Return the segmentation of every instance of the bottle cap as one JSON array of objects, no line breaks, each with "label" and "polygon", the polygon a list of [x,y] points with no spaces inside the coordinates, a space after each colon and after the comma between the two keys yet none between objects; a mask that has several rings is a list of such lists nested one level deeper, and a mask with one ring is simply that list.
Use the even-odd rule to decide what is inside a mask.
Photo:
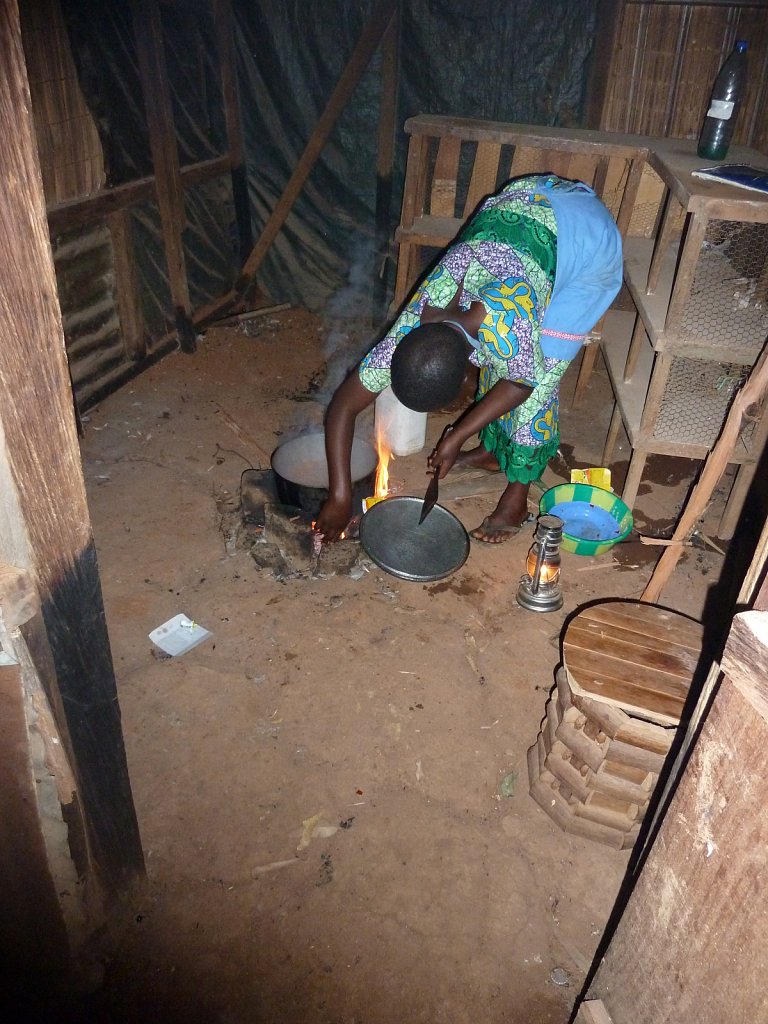
[{"label": "bottle cap", "polygon": [[748,48],[748,42],[744,40],[737,40],[735,46],[736,51],[740,53],[746,52]]}]

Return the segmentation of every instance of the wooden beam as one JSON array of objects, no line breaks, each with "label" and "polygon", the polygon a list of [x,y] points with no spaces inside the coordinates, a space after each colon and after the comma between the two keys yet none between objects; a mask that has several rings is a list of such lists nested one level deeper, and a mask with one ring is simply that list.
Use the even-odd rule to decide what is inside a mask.
[{"label": "wooden beam", "polygon": [[399,18],[397,10],[383,36],[381,52],[381,74],[377,161],[376,168],[376,198],[375,219],[376,245],[374,275],[374,296],[373,319],[375,323],[386,308],[387,278],[387,262],[392,231],[391,214],[393,187],[393,172],[396,143],[399,69]]},{"label": "wooden beam", "polygon": [[[49,229],[52,237],[75,227],[103,219],[112,213],[155,198],[156,192],[155,176],[149,176],[118,186],[100,191],[80,198],[49,206],[47,212]],[[180,171],[183,188],[188,187],[229,172],[231,165],[229,154],[185,166]]]},{"label": "wooden beam", "polygon": [[195,352],[196,334],[191,319],[191,307],[182,236],[186,221],[183,190],[165,55],[159,0],[131,0],[134,34],[155,176],[155,187],[160,216],[172,303],[181,349],[186,352]]},{"label": "wooden beam", "polygon": [[587,97],[585,107],[585,127],[599,130],[602,126],[602,119],[619,29],[623,14],[624,0],[598,0],[593,50],[587,90]]},{"label": "wooden beam", "polygon": [[272,243],[280,231],[334,127],[338,118],[354,91],[396,12],[398,0],[378,0],[370,20],[362,34],[281,196],[266,223],[235,284],[235,291],[243,297],[250,287],[256,274]]},{"label": "wooden beam", "polygon": [[40,672],[78,783],[86,823],[90,856],[105,890],[114,894],[131,886],[143,872],[143,859],[129,782],[115,682],[75,424],[55,274],[51,256],[16,0],[0,0],[0,122],[7,127],[0,151],[0,180],[13,183],[0,206],[0,378],[4,387],[0,413],[0,477],[3,481],[4,552],[12,539],[23,557],[14,560],[35,576],[52,668],[42,667]]},{"label": "wooden beam", "polygon": [[106,219],[112,242],[115,277],[115,287],[121,334],[125,353],[128,359],[133,362],[143,359],[147,352],[144,328],[144,321],[139,288],[139,276],[134,250],[134,242],[130,211],[126,208],[109,214]]},{"label": "wooden beam", "polygon": [[226,130],[229,150],[234,208],[238,233],[240,260],[244,264],[253,245],[253,241],[247,176],[237,80],[237,54],[235,46],[233,14],[231,0],[213,0],[213,14],[215,22]]}]

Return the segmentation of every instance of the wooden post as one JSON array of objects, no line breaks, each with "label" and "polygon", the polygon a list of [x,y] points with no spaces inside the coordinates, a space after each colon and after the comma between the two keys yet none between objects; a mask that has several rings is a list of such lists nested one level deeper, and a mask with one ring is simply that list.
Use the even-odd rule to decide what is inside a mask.
[{"label": "wooden post", "polygon": [[378,0],[368,24],[362,34],[282,194],[263,229],[243,268],[234,290],[242,298],[249,289],[257,271],[275,238],[281,229],[313,167],[332,131],[338,118],[355,89],[396,12],[397,0]]},{"label": "wooden post", "polygon": [[36,578],[50,663],[36,663],[74,770],[85,817],[90,860],[107,892],[123,891],[143,873],[143,858],[130,787],[94,543],[86,499],[41,182],[36,150],[16,0],[0,0],[0,121],[7,127],[0,151],[0,179],[8,184],[0,210],[0,373],[4,395],[0,408],[0,497],[4,527],[0,535],[0,558],[30,571]]},{"label": "wooden post", "polygon": [[666,547],[641,597],[644,602],[657,602],[683,551],[683,545],[698,524],[705,511],[713,492],[724,472],[735,450],[746,414],[760,408],[768,391],[768,347],[766,347],[753,368],[747,381],[735,397],[717,441],[707,457],[700,475],[686,502],[685,506],[673,533],[672,539],[675,543]]},{"label": "wooden post", "polygon": [[183,189],[163,41],[162,25],[158,0],[131,0],[134,32],[154,169],[156,194],[160,214],[171,296],[181,350],[191,353],[196,350],[196,334],[191,317],[191,307],[182,236],[186,220]]},{"label": "wooden post", "polygon": [[768,820],[761,807],[768,780],[768,613],[753,611],[735,616],[722,663],[724,678],[669,809],[592,984],[590,995],[602,999],[615,1024],[720,1024],[724,1021],[760,1021],[768,1019],[768,995],[760,969],[768,942],[768,922],[763,895],[768,834]]},{"label": "wooden post", "polygon": [[391,211],[397,115],[399,64],[399,18],[396,11],[383,38],[381,50],[381,83],[378,140],[375,219],[376,241],[374,276],[374,303],[373,314],[375,324],[386,307],[387,277],[386,268],[392,231]]},{"label": "wooden post", "polygon": [[237,65],[237,55],[234,40],[233,12],[231,0],[213,0],[213,13],[217,37],[217,45],[228,146],[231,163],[231,174],[234,208],[238,233],[240,262],[244,263],[253,246],[247,171],[245,160],[236,69]]},{"label": "wooden post", "polygon": [[588,84],[585,111],[585,128],[599,130],[602,126],[602,116],[609,85],[611,65],[623,12],[625,0],[599,0],[597,7],[595,41]]},{"label": "wooden post", "polygon": [[108,214],[106,220],[110,233],[113,250],[116,296],[122,340],[127,358],[132,361],[139,361],[146,356],[146,341],[144,331],[144,321],[139,289],[139,278],[134,251],[134,242],[130,210],[122,209]]}]

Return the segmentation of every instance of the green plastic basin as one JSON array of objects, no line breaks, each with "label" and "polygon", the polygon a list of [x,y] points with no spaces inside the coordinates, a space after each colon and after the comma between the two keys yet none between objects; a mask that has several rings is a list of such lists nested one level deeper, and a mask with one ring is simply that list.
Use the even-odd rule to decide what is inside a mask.
[{"label": "green plastic basin", "polygon": [[579,555],[592,556],[600,555],[628,536],[633,527],[633,518],[631,510],[619,497],[607,490],[584,484],[562,484],[551,488],[542,495],[539,508],[542,514],[549,513],[559,516],[564,522],[562,549]]}]

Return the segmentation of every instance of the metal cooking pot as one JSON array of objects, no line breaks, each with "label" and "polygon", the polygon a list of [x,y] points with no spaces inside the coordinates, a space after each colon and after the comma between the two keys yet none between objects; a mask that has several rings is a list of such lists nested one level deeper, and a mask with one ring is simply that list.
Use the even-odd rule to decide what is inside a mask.
[{"label": "metal cooking pot", "polygon": [[439,505],[435,506],[423,522],[418,524],[424,499],[410,496],[397,496],[378,502],[363,516],[360,526],[360,540],[365,551],[380,568],[403,579],[420,582],[431,582],[444,578],[461,567],[468,557],[470,546],[469,536],[462,523],[451,512]]},{"label": "metal cooking pot", "polygon": [[[322,432],[298,436],[287,441],[275,450],[271,460],[279,498],[285,504],[295,506],[315,516],[328,496],[329,477],[325,449],[325,438]],[[378,457],[373,445],[354,437],[351,456],[353,510],[359,510],[362,499],[373,495]]]}]

